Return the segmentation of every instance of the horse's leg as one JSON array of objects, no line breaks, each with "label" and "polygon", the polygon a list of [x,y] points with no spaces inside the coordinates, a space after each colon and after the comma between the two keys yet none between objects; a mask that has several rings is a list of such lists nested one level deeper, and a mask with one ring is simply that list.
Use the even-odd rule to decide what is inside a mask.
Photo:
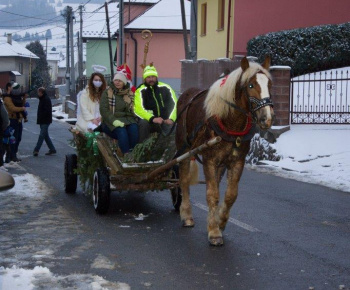
[{"label": "horse's leg", "polygon": [[207,227],[208,233],[208,239],[210,244],[214,246],[221,246],[223,243],[222,234],[219,228],[217,218],[216,219],[219,200],[219,184],[216,172],[217,172],[217,168],[214,164],[214,162],[206,162],[203,166],[207,187],[207,193],[206,197],[209,210],[208,215]]},{"label": "horse's leg", "polygon": [[244,165],[244,161],[239,161],[231,164],[228,170],[227,175],[227,182],[228,184],[223,203],[219,206],[218,216],[219,226],[222,231],[224,230],[229,217],[230,210],[232,206],[236,200],[238,195],[238,187],[239,181],[243,171]]},{"label": "horse's leg", "polygon": [[179,172],[180,174],[179,181],[182,194],[182,202],[180,208],[180,216],[184,227],[193,227],[194,225],[194,221],[192,215],[192,209],[191,207],[189,194],[190,194],[189,190],[190,180],[190,159],[186,159],[179,164]]}]

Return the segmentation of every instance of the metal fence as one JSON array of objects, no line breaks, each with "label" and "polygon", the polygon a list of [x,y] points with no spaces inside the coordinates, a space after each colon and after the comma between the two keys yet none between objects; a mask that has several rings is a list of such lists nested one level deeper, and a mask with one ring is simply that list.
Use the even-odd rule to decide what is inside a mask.
[{"label": "metal fence", "polygon": [[291,124],[350,124],[350,88],[349,84],[350,78],[348,69],[337,69],[339,70],[334,70],[319,72],[293,78],[291,81]]}]

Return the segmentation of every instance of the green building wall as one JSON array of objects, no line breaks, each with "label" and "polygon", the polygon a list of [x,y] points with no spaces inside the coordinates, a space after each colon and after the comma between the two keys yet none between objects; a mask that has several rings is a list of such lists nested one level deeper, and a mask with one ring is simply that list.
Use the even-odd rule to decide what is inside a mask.
[{"label": "green building wall", "polygon": [[[102,74],[106,75],[110,75],[110,69],[109,50],[108,41],[99,39],[97,40],[88,40],[86,46],[86,76],[89,77],[94,72],[92,68],[92,65],[101,65],[106,67],[107,71]],[[117,44],[115,40],[112,40],[112,57],[114,58],[115,53],[116,49],[116,44]],[[115,71],[115,68],[112,70]]]}]

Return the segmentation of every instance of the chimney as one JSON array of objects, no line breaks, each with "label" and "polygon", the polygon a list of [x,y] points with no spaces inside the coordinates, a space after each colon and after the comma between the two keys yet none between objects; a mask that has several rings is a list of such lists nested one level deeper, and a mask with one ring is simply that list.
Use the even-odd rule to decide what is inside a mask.
[{"label": "chimney", "polygon": [[7,41],[11,46],[12,44],[12,33],[8,33],[7,36]]}]

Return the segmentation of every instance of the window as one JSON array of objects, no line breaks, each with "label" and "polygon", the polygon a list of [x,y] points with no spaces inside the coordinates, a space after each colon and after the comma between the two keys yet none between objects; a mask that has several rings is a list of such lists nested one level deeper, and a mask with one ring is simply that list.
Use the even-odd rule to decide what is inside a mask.
[{"label": "window", "polygon": [[207,29],[207,3],[205,3],[201,5],[201,36],[202,36],[206,35]]},{"label": "window", "polygon": [[217,30],[222,30],[224,29],[225,15],[225,0],[218,0],[218,23]]},{"label": "window", "polygon": [[23,63],[19,63],[19,69],[18,70],[20,74],[23,74]]}]

